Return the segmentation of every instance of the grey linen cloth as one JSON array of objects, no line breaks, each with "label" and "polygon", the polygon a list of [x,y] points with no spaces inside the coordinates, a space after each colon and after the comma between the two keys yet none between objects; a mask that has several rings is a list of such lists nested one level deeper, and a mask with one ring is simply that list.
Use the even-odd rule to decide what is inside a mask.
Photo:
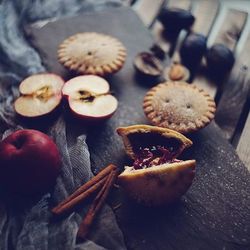
[{"label": "grey linen cloth", "polygon": [[[0,192],[0,250],[11,249],[61,249],[126,249],[123,236],[116,222],[115,215],[109,206],[105,205],[99,214],[87,241],[76,243],[76,235],[78,227],[87,208],[82,208],[59,220],[53,220],[50,208],[57,204],[71,193],[79,186],[90,179],[92,175],[90,163],[90,157],[86,141],[86,130],[65,122],[63,111],[60,116],[52,122],[38,127],[34,126],[31,128],[37,128],[51,136],[58,146],[62,157],[62,170],[52,191],[40,197],[26,198],[12,195],[7,196]],[[6,138],[12,131],[26,127],[17,121],[13,107],[13,101],[18,95],[18,85],[23,78],[34,73],[47,71],[42,65],[39,54],[30,46],[23,33],[23,26],[34,22],[74,15],[89,10],[116,7],[122,4],[118,1],[97,0],[93,1],[73,0],[3,0],[0,5],[0,121],[0,139]]]}]

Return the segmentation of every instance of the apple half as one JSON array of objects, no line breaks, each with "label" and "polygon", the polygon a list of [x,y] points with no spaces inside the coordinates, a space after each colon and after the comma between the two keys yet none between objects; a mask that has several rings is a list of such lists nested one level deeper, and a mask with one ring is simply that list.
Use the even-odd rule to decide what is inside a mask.
[{"label": "apple half", "polygon": [[118,106],[118,102],[116,98],[110,94],[110,87],[108,82],[104,79],[98,76],[92,75],[85,75],[73,78],[66,82],[64,86],[62,91],[63,95],[68,101],[69,106],[71,111],[78,117],[87,120],[102,120],[108,118],[112,116],[116,110]]},{"label": "apple half", "polygon": [[19,87],[20,97],[15,101],[14,106],[16,112],[23,117],[27,117],[31,118],[40,117],[48,114],[55,110],[59,105],[61,101],[62,97],[61,91],[64,84],[64,80],[59,76],[55,74],[49,73],[39,73],[41,74],[36,74],[28,77],[22,81]]},{"label": "apple half", "polygon": [[177,158],[184,150],[192,145],[192,141],[181,134],[175,131],[169,129],[145,125],[134,125],[127,127],[121,127],[117,129],[118,134],[122,137],[127,155],[133,160],[133,166],[126,166],[124,171],[118,176],[118,182],[128,195],[140,203],[151,206],[157,206],[174,202],[182,196],[188,189],[191,185],[195,175],[195,160],[178,160]]}]

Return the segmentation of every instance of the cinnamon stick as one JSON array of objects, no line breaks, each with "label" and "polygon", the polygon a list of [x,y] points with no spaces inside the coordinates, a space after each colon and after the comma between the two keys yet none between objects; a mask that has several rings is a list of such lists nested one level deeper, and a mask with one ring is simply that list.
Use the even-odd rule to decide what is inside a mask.
[{"label": "cinnamon stick", "polygon": [[51,210],[56,215],[60,215],[68,211],[74,207],[88,197],[95,191],[101,187],[105,181],[105,180],[112,171],[117,169],[116,165],[110,164],[90,180],[86,183],[80,187],[72,194],[67,198]]},{"label": "cinnamon stick", "polygon": [[72,209],[80,203],[86,199],[103,185],[108,177],[109,176],[106,176],[98,182],[92,186],[87,190],[81,193],[77,196],[61,206],[56,208],[52,209],[52,211],[55,215],[59,215],[58,216],[63,214],[66,213]]},{"label": "cinnamon stick", "polygon": [[98,212],[103,205],[109,193],[109,192],[117,177],[118,173],[117,169],[116,169],[112,171],[111,172],[107,178],[105,183],[102,188],[97,195],[95,199],[91,205],[87,213],[87,214],[81,223],[77,234],[77,238],[80,239],[85,239],[89,231],[90,227]]}]

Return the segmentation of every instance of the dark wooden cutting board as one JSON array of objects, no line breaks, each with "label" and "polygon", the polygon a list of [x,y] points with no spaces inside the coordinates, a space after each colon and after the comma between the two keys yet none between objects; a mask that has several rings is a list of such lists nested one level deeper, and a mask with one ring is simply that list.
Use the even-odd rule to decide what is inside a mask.
[{"label": "dark wooden cutting board", "polygon": [[[250,174],[242,163],[229,143],[221,136],[221,132],[215,123],[211,123],[208,127],[199,132],[189,136],[194,141],[194,146],[186,153],[185,157],[197,159],[197,168],[195,181],[189,191],[178,203],[166,208],[153,209],[140,207],[125,199],[123,200],[122,205],[116,212],[119,225],[123,231],[127,245],[129,249],[250,249]],[[146,50],[152,45],[153,40],[148,31],[133,11],[127,8],[121,8],[87,14],[50,23],[42,28],[29,28],[27,34],[31,42],[39,51],[45,66],[49,71],[60,74],[66,79],[72,76],[57,62],[56,55],[58,45],[67,37],[78,32],[93,31],[106,33],[118,37],[127,47],[128,57],[125,65],[121,71],[108,79],[115,94],[119,101],[119,109],[109,121],[89,128],[88,137],[88,144],[90,150],[93,170],[97,171],[112,162],[118,164],[122,169],[123,163],[127,161],[120,138],[116,134],[115,129],[120,126],[142,123],[147,123],[142,108],[142,100],[149,87],[144,81],[136,76],[132,63],[135,55],[139,52]]]}]

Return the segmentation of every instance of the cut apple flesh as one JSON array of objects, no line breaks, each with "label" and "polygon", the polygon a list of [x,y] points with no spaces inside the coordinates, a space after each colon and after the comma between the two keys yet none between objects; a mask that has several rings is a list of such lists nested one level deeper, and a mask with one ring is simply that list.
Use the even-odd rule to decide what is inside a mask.
[{"label": "cut apple flesh", "polygon": [[104,79],[100,77],[92,75],[83,75],[85,76],[80,76],[73,78],[65,83],[64,87],[62,91],[63,95],[72,97],[74,96],[78,97],[81,92],[85,92],[97,94],[103,94],[109,92],[109,83]]},{"label": "cut apple flesh", "polygon": [[69,104],[71,110],[76,114],[83,117],[94,118],[101,118],[109,116],[117,110],[118,103],[116,98],[110,94],[109,90],[110,90],[108,82],[104,79],[100,77],[92,75],[87,75],[76,77],[68,81],[65,85],[63,89],[63,95],[67,97]]},{"label": "cut apple flesh", "polygon": [[26,97],[21,97],[16,100],[15,105],[15,109],[17,113],[25,117],[35,117],[44,115],[49,113],[52,111],[60,104],[61,98],[60,96],[55,96],[50,98],[46,101],[33,97],[29,97],[25,96]]},{"label": "cut apple flesh", "polygon": [[72,110],[76,113],[83,116],[93,117],[97,117],[98,118],[107,116],[111,114],[117,109],[118,103],[116,99],[116,98],[111,95],[101,95],[103,96],[94,97],[93,100],[79,99],[75,99],[69,98],[69,105]]},{"label": "cut apple flesh", "polygon": [[21,96],[16,100],[14,105],[17,113],[25,117],[36,117],[41,116],[47,114],[51,112],[60,104],[62,95],[61,94],[61,90],[63,86],[64,82],[61,77],[53,74],[37,74],[27,78],[20,84],[19,88]]}]

